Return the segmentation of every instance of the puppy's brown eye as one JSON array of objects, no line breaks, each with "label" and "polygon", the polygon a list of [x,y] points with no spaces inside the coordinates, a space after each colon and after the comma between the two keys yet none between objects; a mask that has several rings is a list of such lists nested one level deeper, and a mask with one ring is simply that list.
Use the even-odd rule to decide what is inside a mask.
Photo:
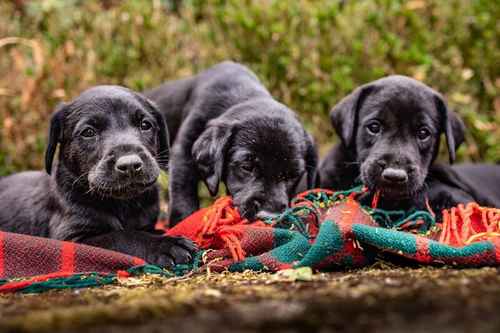
[{"label": "puppy's brown eye", "polygon": [[428,139],[431,135],[430,131],[427,128],[423,127],[418,130],[417,135],[418,138],[423,141]]},{"label": "puppy's brown eye", "polygon": [[93,129],[91,128],[87,128],[85,129],[81,132],[81,136],[85,137],[86,138],[90,138],[95,136],[96,135],[96,131]]},{"label": "puppy's brown eye", "polygon": [[147,121],[148,120],[143,120],[142,122],[141,120],[140,128],[142,131],[146,131],[150,130],[153,126],[152,126],[151,122]]},{"label": "puppy's brown eye", "polygon": [[370,122],[366,127],[369,133],[372,134],[379,134],[381,131],[381,126],[379,122]]}]

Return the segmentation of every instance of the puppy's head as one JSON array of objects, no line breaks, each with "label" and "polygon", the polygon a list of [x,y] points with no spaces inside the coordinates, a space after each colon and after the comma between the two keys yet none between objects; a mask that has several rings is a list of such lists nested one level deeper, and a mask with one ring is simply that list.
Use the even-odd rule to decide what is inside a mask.
[{"label": "puppy's head", "polygon": [[266,102],[258,103],[254,102],[234,108],[221,117],[210,122],[203,133],[193,146],[192,153],[200,174],[204,180],[212,196],[217,194],[220,180],[225,183],[228,193],[232,195],[234,204],[243,216],[249,219],[270,217],[283,211],[288,205],[303,174],[307,174],[309,188],[315,186],[317,155],[311,136],[307,134],[290,110],[276,102]]},{"label": "puppy's head", "polygon": [[167,130],[164,120],[154,105],[141,95],[123,87],[115,86],[97,86],[87,90],[70,103],[59,106],[51,121],[48,146],[46,153],[46,170],[50,174],[52,170],[52,164],[57,145],[60,145],[59,158],[59,166],[69,173],[73,187],[78,186],[91,193],[95,193],[102,197],[109,197],[124,199],[135,197],[149,188],[155,183],[160,171],[160,165],[166,169],[169,149]]},{"label": "puppy's head", "polygon": [[341,139],[343,145],[360,167],[361,181],[372,190],[380,190],[383,196],[393,199],[409,198],[422,189],[429,167],[435,159],[439,149],[440,135],[444,133],[448,148],[450,162],[454,162],[456,149],[464,141],[464,125],[457,115],[448,109],[441,95],[429,87],[413,79],[402,76],[389,76],[358,88],[333,108],[330,114],[332,122]]}]

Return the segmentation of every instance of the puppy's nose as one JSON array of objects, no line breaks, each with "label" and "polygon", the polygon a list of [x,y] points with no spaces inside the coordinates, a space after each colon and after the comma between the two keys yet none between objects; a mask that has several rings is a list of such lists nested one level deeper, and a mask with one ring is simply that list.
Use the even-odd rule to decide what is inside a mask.
[{"label": "puppy's nose", "polygon": [[122,156],[116,161],[115,165],[115,169],[118,173],[130,175],[137,173],[141,171],[143,167],[143,162],[141,158],[137,155],[135,154],[131,154],[133,155],[128,155]]},{"label": "puppy's nose", "polygon": [[383,171],[381,177],[386,181],[394,183],[404,183],[408,181],[408,175],[406,171],[401,169],[389,168],[388,168]]},{"label": "puppy's nose", "polygon": [[287,203],[283,202],[279,202],[275,204],[274,207],[278,212],[282,212],[288,207]]}]

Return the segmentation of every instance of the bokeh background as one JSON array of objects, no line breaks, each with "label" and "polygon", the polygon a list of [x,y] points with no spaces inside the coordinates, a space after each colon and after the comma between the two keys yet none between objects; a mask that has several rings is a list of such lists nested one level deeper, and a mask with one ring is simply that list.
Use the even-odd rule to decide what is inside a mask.
[{"label": "bokeh background", "polygon": [[0,175],[24,169],[41,168],[49,117],[58,102],[70,99],[94,84],[121,84],[137,90],[153,87],[163,81],[188,76],[222,60],[230,59],[244,63],[254,70],[275,97],[298,112],[309,130],[314,134],[322,154],[337,141],[328,118],[329,109],[356,86],[389,74],[397,73],[408,75],[425,82],[445,95],[449,103],[464,119],[468,127],[467,142],[459,151],[460,160],[500,162],[500,2],[495,0],[429,0],[291,1],[269,0],[244,1],[236,0],[155,0],[151,1],[1,0],[0,8]]}]

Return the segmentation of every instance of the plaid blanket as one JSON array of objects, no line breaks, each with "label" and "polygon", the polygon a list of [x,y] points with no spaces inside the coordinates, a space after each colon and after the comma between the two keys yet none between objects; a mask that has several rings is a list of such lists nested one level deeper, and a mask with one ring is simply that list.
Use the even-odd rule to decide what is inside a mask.
[{"label": "plaid blanket", "polygon": [[376,199],[370,208],[361,206],[355,198],[366,190],[360,187],[346,192],[334,192],[320,189],[305,192],[294,199],[290,208],[275,218],[264,221],[248,221],[242,218],[229,197],[221,197],[212,206],[199,210],[174,227],[166,231],[167,235],[188,237],[197,243],[202,250],[191,265],[178,265],[173,272],[146,264],[143,260],[111,251],[83,245],[22,235],[0,232],[0,280],[0,292],[38,292],[51,289],[96,286],[115,282],[117,279],[139,274],[150,273],[172,276],[209,269],[213,271],[241,271],[246,269],[272,271],[308,266],[318,270],[327,270],[360,267],[373,263],[379,254],[388,253],[420,264],[449,265],[467,267],[498,265],[500,261],[500,209],[481,207],[474,203],[463,205],[444,211],[442,221],[436,221],[432,211],[386,211],[376,208]]}]

